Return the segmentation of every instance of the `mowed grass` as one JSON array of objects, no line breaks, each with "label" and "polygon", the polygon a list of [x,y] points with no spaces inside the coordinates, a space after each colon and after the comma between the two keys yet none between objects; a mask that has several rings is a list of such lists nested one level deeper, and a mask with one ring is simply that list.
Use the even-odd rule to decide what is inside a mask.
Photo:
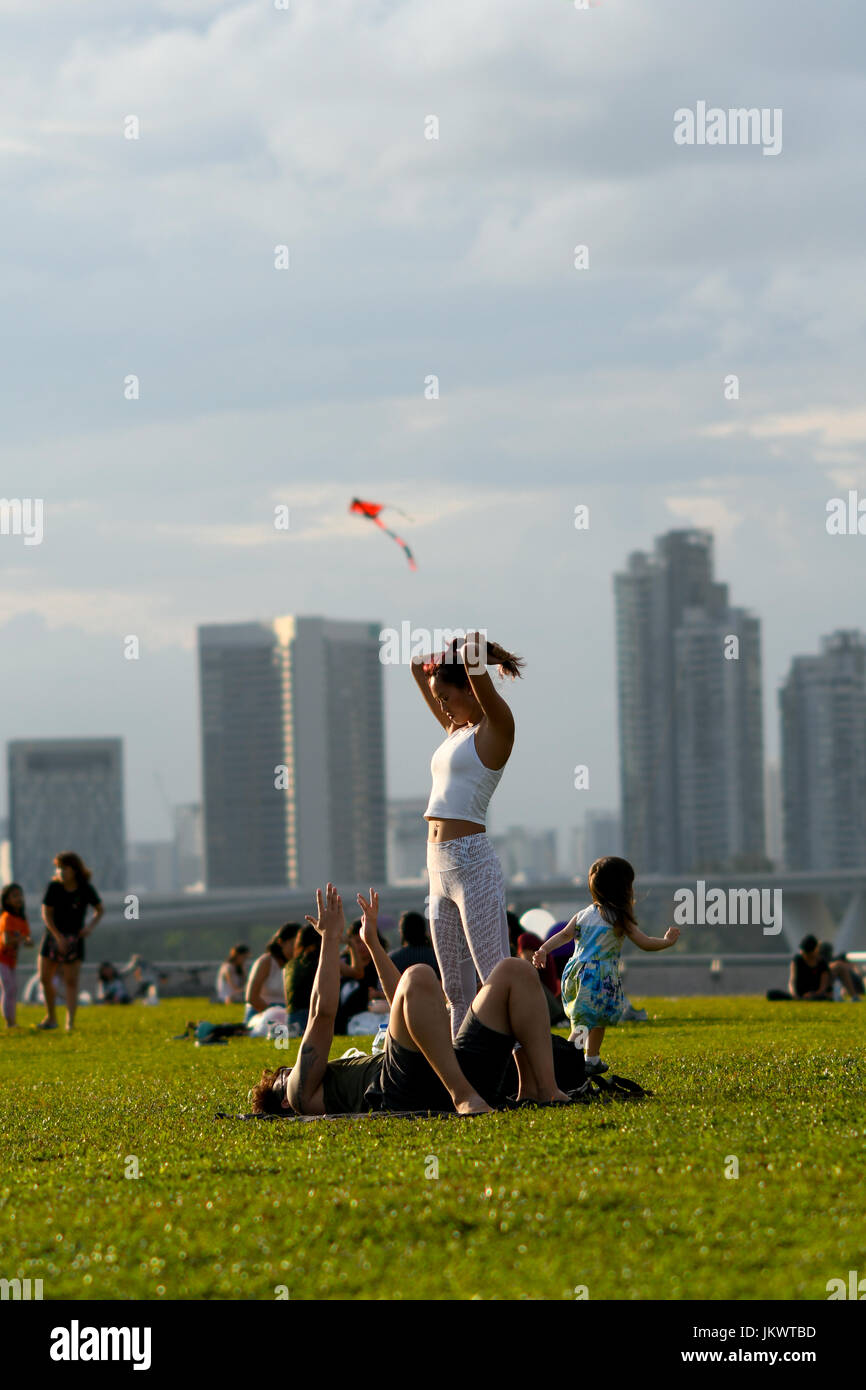
[{"label": "mowed grass", "polygon": [[[297,1049],[246,1039],[206,1048],[169,1040],[190,1017],[222,1018],[220,1010],[199,1000],[169,1001],[156,1008],[85,1008],[75,1034],[29,1032],[41,1010],[20,1008],[18,1033],[0,1035],[0,1277],[42,1278],[45,1299],[275,1299],[397,1299],[572,1299],[582,1285],[591,1299],[826,1299],[826,1281],[866,1267],[863,1172],[866,1125],[863,1051],[866,1005],[768,1004],[755,998],[646,1000],[652,1021],[611,1031],[604,1051],[613,1069],[655,1091],[653,1100],[584,1108],[499,1113],[471,1120],[369,1118],[328,1122],[247,1122],[215,1119],[215,1110],[246,1111],[248,1089],[262,1066],[293,1060]],[[369,1040],[337,1039],[331,1057]]]}]

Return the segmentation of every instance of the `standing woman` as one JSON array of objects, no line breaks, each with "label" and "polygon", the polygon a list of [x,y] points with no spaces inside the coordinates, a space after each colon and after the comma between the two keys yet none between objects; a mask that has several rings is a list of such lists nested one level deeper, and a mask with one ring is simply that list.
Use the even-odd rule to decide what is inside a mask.
[{"label": "standing woman", "polygon": [[[54,858],[56,874],[49,884],[43,899],[42,914],[47,930],[40,949],[40,978],[45,996],[46,1016],[37,1026],[43,1029],[56,1029],[56,994],[54,984],[55,973],[59,965],[63,977],[67,1007],[66,1032],[72,1032],[78,1001],[78,987],[80,967],[84,957],[84,939],[92,932],[104,913],[102,902],[92,884],[90,871],[77,853],[63,852]],[[95,910],[87,926],[85,921],[89,906]]]},{"label": "standing woman", "polygon": [[514,722],[511,710],[496,689],[486,668],[488,660],[497,665],[501,676],[519,677],[524,661],[474,632],[462,644],[458,638],[437,659],[412,659],[413,675],[430,710],[447,733],[431,760],[433,785],[425,816],[428,822],[429,911],[431,936],[450,1010],[452,1035],[456,1037],[476,993],[476,973],[483,985],[498,962],[510,956],[503,872],[486,832],[486,811],[514,745]]}]

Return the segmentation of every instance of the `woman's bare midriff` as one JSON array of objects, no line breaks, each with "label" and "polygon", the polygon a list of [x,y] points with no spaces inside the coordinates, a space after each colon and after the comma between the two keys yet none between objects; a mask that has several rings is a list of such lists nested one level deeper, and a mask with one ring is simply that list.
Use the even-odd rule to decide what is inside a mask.
[{"label": "woman's bare midriff", "polygon": [[485,833],[485,826],[464,820],[428,818],[428,842],[440,843],[475,834]]}]

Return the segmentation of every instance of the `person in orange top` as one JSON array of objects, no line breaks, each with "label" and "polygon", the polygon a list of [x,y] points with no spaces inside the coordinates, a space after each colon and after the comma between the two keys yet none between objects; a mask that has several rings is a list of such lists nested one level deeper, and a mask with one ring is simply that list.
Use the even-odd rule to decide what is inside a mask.
[{"label": "person in orange top", "polygon": [[0,973],[0,1004],[6,1024],[10,1028],[16,1026],[17,984],[16,970],[18,950],[21,943],[33,946],[26,914],[23,891],[18,883],[11,883],[5,887],[0,895]]}]

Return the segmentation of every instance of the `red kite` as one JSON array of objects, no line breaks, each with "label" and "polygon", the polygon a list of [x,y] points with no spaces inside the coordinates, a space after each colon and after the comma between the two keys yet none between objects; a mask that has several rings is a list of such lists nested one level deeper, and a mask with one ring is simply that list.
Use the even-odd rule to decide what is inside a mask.
[{"label": "red kite", "polygon": [[353,498],[349,507],[349,511],[365,517],[373,522],[404,549],[411,570],[416,570],[417,566],[410,549],[406,542],[395,532],[386,527],[380,517],[380,513],[385,509],[399,511],[397,508],[391,508],[386,504],[381,504],[356,498]]}]

